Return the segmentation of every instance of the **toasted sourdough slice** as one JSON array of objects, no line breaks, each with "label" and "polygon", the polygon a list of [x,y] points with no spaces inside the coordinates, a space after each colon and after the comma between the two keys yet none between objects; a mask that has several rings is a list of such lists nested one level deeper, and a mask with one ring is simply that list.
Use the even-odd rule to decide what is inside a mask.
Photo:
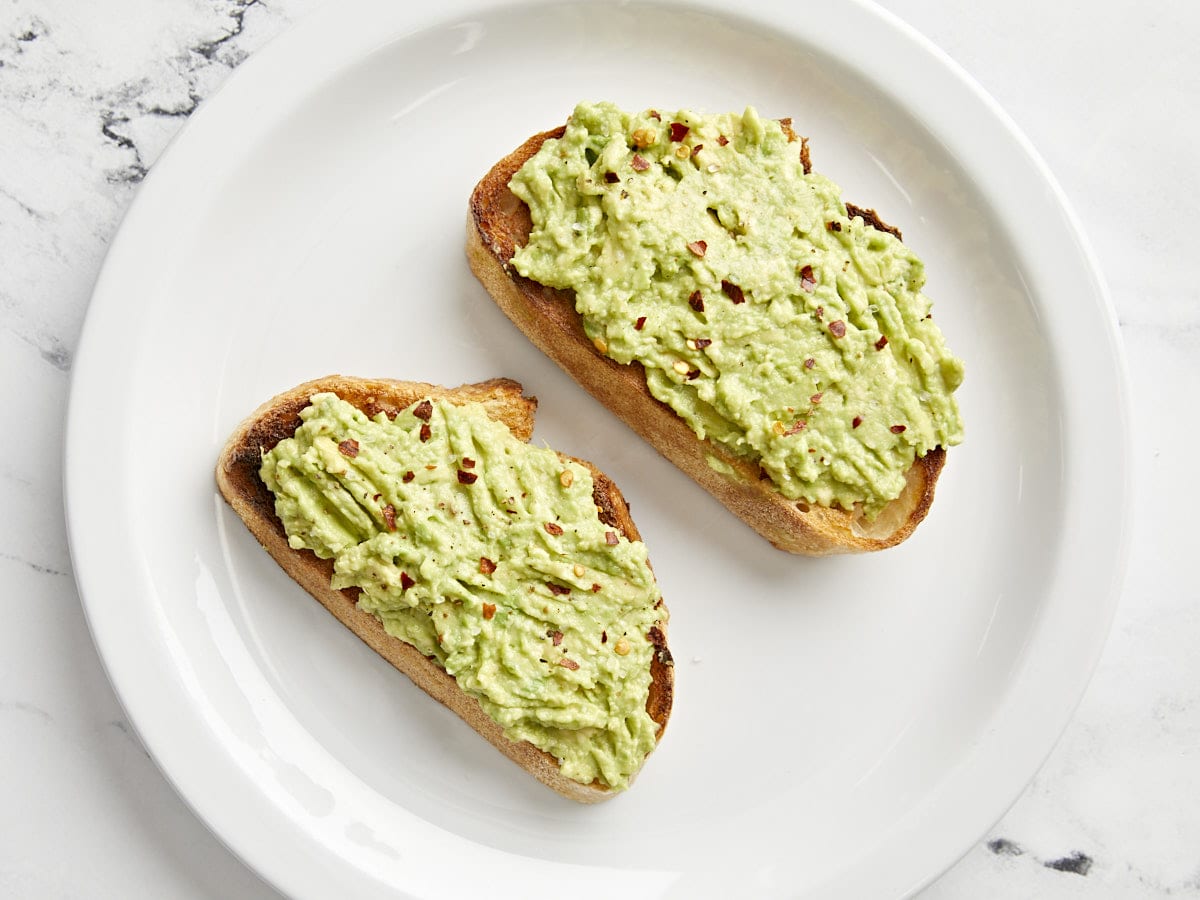
[{"label": "toasted sourdough slice", "polygon": [[[946,454],[939,446],[916,460],[908,471],[905,490],[870,522],[857,506],[853,511],[785,499],[757,466],[736,457],[708,439],[699,440],[684,419],[650,393],[642,366],[636,361],[626,366],[600,353],[585,334],[572,291],[549,288],[520,275],[509,265],[515,251],[527,242],[533,225],[528,207],[507,187],[514,174],[550,139],[563,137],[564,126],[534,136],[496,164],[476,186],[470,198],[466,250],[470,267],[497,304],[537,347],[667,458],[776,547],[789,552],[814,556],[885,549],[905,540],[928,513]],[[874,211],[846,204],[851,216],[861,216],[868,224],[899,236],[898,230],[882,222]],[[713,456],[735,474],[721,474],[708,462]],[[809,169],[807,144],[802,142],[801,161]]]},{"label": "toasted sourdough slice", "polygon": [[[319,559],[311,550],[293,550],[275,510],[274,496],[258,476],[263,453],[294,433],[301,423],[299,415],[314,394],[330,391],[372,417],[383,411],[391,418],[422,398],[482,403],[489,417],[506,425],[516,438],[527,443],[532,435],[537,400],[523,395],[521,384],[505,378],[451,388],[416,382],[365,379],[333,375],[299,385],[267,401],[238,426],[221,452],[215,476],[222,495],[265,549],[288,574],[362,640],[429,695],[452,710],[505,755],[553,790],[575,801],[593,804],[616,794],[602,783],[583,784],[562,776],[557,759],[527,742],[513,742],[504,736],[501,726],[485,713],[476,698],[460,689],[454,678],[415,647],[387,633],[379,619],[357,606],[359,588],[332,589],[333,559]],[[651,683],[646,707],[661,740],[672,707],[674,680],[673,662],[666,641],[666,623],[660,620],[650,633],[655,646],[651,664]],[[590,463],[559,454],[590,469],[594,482],[593,496],[601,520],[633,540],[641,540],[621,492],[609,478]]]}]

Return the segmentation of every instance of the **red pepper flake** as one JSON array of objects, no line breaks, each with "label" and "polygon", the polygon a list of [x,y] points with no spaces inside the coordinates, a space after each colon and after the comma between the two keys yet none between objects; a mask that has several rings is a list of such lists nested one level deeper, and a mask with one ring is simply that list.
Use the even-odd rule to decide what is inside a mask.
[{"label": "red pepper flake", "polygon": [[890,431],[894,434],[903,434],[906,430],[906,426],[901,424],[900,424],[890,426]]},{"label": "red pepper flake", "polygon": [[593,583],[591,587],[591,592],[596,593],[600,592],[601,588],[601,585],[597,583]]},{"label": "red pepper flake", "polygon": [[496,563],[486,557],[480,557],[479,569],[480,573],[486,575],[490,575],[494,573],[497,567]]},{"label": "red pepper flake", "polygon": [[642,330],[645,324],[646,320],[646,316],[640,316],[636,321],[635,326],[635,330],[640,331]]},{"label": "red pepper flake", "polygon": [[797,433],[805,428],[807,423],[803,420],[798,420],[783,432],[786,437]]},{"label": "red pepper flake", "polygon": [[573,671],[580,669],[580,663],[565,657],[558,659],[556,664]]},{"label": "red pepper flake", "polygon": [[840,320],[835,320],[829,324],[829,330],[833,337],[841,339],[846,333],[846,327],[844,321]]},{"label": "red pepper flake", "polygon": [[696,256],[699,258],[703,258],[705,256],[707,248],[707,243],[702,240],[687,243],[687,248]]},{"label": "red pepper flake", "polygon": [[432,402],[427,399],[422,401],[413,408],[413,415],[417,418],[426,421],[430,420],[432,413]]},{"label": "red pepper flake", "polygon": [[563,528],[556,523],[552,522],[546,522],[544,526],[545,531],[551,535],[558,536],[563,534]]},{"label": "red pepper flake", "polygon": [[700,370],[694,369],[688,372],[686,376],[686,380],[695,380],[700,374]]},{"label": "red pepper flake", "polygon": [[720,146],[726,146],[729,142],[728,138],[723,135],[719,135],[717,140]]},{"label": "red pepper flake", "polygon": [[415,474],[411,471],[406,471],[402,477],[402,483],[408,483],[414,480]]},{"label": "red pepper flake", "polygon": [[406,572],[402,571],[400,580],[402,592],[407,590],[413,586],[416,582]]},{"label": "red pepper flake", "polygon": [[383,496],[379,493],[375,493],[377,494],[374,494],[372,499],[376,501],[377,501]]},{"label": "red pepper flake", "polygon": [[478,477],[476,473],[460,470],[457,473],[457,478],[460,484],[469,485],[475,483]]},{"label": "red pepper flake", "polygon": [[880,351],[886,347],[888,343],[888,338],[885,336],[881,336],[879,340],[874,345],[876,350]]},{"label": "red pepper flake", "polygon": [[703,144],[698,144],[693,147],[691,152],[691,156],[694,157],[703,149]]},{"label": "red pepper flake", "polygon": [[700,338],[695,340],[696,348],[699,349],[704,349],[712,344],[712,340],[705,338]]},{"label": "red pepper flake", "polygon": [[807,358],[803,364],[806,369],[812,369],[815,365],[815,358]]},{"label": "red pepper flake", "polygon": [[427,442],[431,436],[431,429],[428,423],[423,423],[420,428],[419,437],[421,442]]},{"label": "red pepper flake", "polygon": [[619,542],[618,538],[615,532],[611,531],[607,531],[605,534],[606,543],[611,546],[616,546]]},{"label": "red pepper flake", "polygon": [[490,620],[494,617],[496,610],[496,605],[489,603],[482,603],[482,615],[485,620]]},{"label": "red pepper flake", "polygon": [[606,630],[602,630],[601,639],[601,643],[603,644],[607,643],[607,634]]},{"label": "red pepper flake", "polygon": [[338,449],[341,454],[349,458],[355,458],[359,453],[359,445],[357,441],[353,439],[348,439],[341,441],[338,445]]},{"label": "red pepper flake", "polygon": [[855,429],[861,425],[863,420],[861,416],[855,416],[852,420],[852,428]]},{"label": "red pepper flake", "polygon": [[388,531],[393,533],[396,529],[396,512],[393,505],[388,504],[383,507],[381,511]]},{"label": "red pepper flake", "polygon": [[808,293],[812,293],[817,283],[811,265],[805,265],[801,270],[801,289]]},{"label": "red pepper flake", "polygon": [[679,122],[674,122],[669,125],[670,133],[670,139],[674,142],[680,142],[684,140],[690,131],[689,127]]},{"label": "red pepper flake", "polygon": [[612,172],[606,172],[604,178],[605,182],[610,184],[619,182],[619,177],[616,173]]},{"label": "red pepper flake", "polygon": [[561,596],[570,594],[571,592],[570,588],[559,585],[552,582],[547,582],[546,585],[553,594]]},{"label": "red pepper flake", "polygon": [[698,289],[689,296],[688,302],[692,309],[698,312],[703,312],[705,308],[702,294]]},{"label": "red pepper flake", "polygon": [[819,404],[821,401],[824,392],[818,392],[810,397],[810,402],[813,404]]},{"label": "red pepper flake", "polygon": [[547,636],[551,638],[553,646],[557,646],[561,645],[563,638],[563,632],[556,630],[547,632]]},{"label": "red pepper flake", "polygon": [[656,110],[652,109],[648,113],[649,117],[657,121],[661,121],[661,116]]},{"label": "red pepper flake", "polygon": [[634,154],[632,158],[631,165],[634,170],[640,172],[647,171],[650,167],[650,162],[638,154]]},{"label": "red pepper flake", "polygon": [[735,305],[743,303],[745,300],[744,293],[741,287],[727,280],[722,280],[721,284],[722,290],[732,301]]},{"label": "red pepper flake", "polygon": [[462,460],[462,466],[469,469],[474,468],[476,464],[476,461],[465,456]]},{"label": "red pepper flake", "polygon": [[831,221],[826,223],[827,230],[834,232],[841,232],[842,228],[841,223],[836,221]]},{"label": "red pepper flake", "polygon": [[824,310],[822,306],[818,306],[815,312],[815,318],[819,321],[823,319]]}]

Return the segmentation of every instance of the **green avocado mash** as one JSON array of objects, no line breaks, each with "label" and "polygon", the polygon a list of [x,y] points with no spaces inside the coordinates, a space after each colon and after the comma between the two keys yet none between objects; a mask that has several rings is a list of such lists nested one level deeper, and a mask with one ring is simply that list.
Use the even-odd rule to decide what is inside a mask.
[{"label": "green avocado mash", "polygon": [[291,546],[334,560],[333,588],[360,587],[359,607],[377,616],[390,634],[409,643],[444,667],[514,741],[526,740],[559,759],[563,775],[585,784],[596,781],[621,790],[655,744],[657,727],[646,711],[653,646],[647,632],[665,615],[643,542],[632,542],[599,520],[589,469],[519,441],[480,406],[423,400],[390,420],[382,413],[372,419],[332,393],[313,395],[295,435],[263,455],[260,475],[272,493]]},{"label": "green avocado mash", "polygon": [[915,456],[962,441],[962,426],[952,393],[962,381],[963,364],[949,353],[921,289],[925,280],[922,262],[894,236],[848,215],[837,186],[817,173],[805,174],[800,143],[791,141],[779,122],[760,118],[751,107],[741,115],[698,115],[688,111],[630,114],[604,103],[577,106],[561,139],[550,139],[511,179],[510,189],[530,207],[534,229],[512,260],[517,273],[548,286],[573,289],[586,332],[600,351],[622,363],[642,363],[650,392],[684,418],[700,439],[709,438],[735,456],[759,464],[786,498],[849,508],[860,502],[869,517],[901,493]]}]

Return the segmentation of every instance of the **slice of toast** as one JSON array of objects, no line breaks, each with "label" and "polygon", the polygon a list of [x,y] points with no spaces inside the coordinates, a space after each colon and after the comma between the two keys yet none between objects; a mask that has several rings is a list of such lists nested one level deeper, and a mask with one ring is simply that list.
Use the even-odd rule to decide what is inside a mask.
[{"label": "slice of toast", "polygon": [[[312,551],[291,549],[282,522],[276,517],[274,496],[258,476],[263,453],[294,433],[301,423],[299,414],[314,394],[330,391],[372,417],[384,411],[390,418],[422,398],[481,403],[490,417],[506,425],[515,437],[527,443],[532,435],[537,399],[523,396],[521,384],[506,378],[449,388],[423,383],[355,378],[334,375],[304,383],[267,401],[236,428],[220,455],[215,477],[222,495],[276,562],[340,621],[435,700],[448,707],[508,757],[554,791],[579,802],[594,803],[616,794],[602,783],[582,784],[562,776],[556,758],[526,742],[514,742],[505,737],[501,727],[484,712],[476,698],[460,689],[456,681],[442,667],[409,644],[386,633],[379,619],[357,607],[359,588],[332,589],[333,559],[320,559]],[[663,618],[648,636],[655,643],[646,711],[659,727],[658,740],[662,737],[672,707],[674,674]],[[593,496],[602,520],[632,540],[641,540],[622,494],[608,477],[586,461],[575,460],[590,470],[594,480]]]},{"label": "slice of toast", "polygon": [[[622,364],[600,353],[587,337],[575,308],[573,292],[549,288],[521,276],[509,265],[515,251],[527,241],[533,225],[528,207],[509,190],[510,179],[540,148],[546,140],[563,136],[564,126],[532,137],[496,164],[471,192],[466,249],[470,267],[500,308],[541,350],[655,448],[776,547],[789,552],[813,556],[884,549],[905,540],[927,514],[945,458],[944,448],[935,448],[912,464],[902,494],[888,504],[872,522],[859,509],[830,508],[786,499],[756,465],[737,458],[709,440],[699,440],[684,419],[651,395],[640,363]],[[897,232],[878,218],[874,211],[847,206],[851,212],[879,229]],[[802,157],[807,171],[807,144],[802,144]],[[718,472],[710,460],[731,474]]]}]

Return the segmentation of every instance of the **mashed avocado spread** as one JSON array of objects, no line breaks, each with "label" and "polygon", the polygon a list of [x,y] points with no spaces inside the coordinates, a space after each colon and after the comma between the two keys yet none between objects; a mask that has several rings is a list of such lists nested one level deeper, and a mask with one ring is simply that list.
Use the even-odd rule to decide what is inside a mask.
[{"label": "mashed avocado spread", "polygon": [[626,113],[607,103],[578,105],[561,139],[550,139],[512,178],[509,188],[531,208],[533,233],[511,260],[518,273],[544,285],[573,290],[586,333],[599,350],[621,363],[642,363],[650,392],[684,418],[700,439],[709,438],[735,456],[759,465],[786,498],[848,508],[859,502],[870,517],[901,493],[915,456],[962,441],[962,427],[953,393],[962,381],[963,364],[950,354],[931,316],[922,263],[898,238],[848,214],[837,186],[817,173],[805,173],[800,141],[792,141],[778,121],[761,119],[751,107],[742,114],[698,115],[689,111]]},{"label": "mashed avocado spread", "polygon": [[313,395],[295,435],[263,455],[260,476],[275,496],[275,507],[292,547],[334,559],[333,588],[360,587],[359,607],[377,616],[388,633],[411,644],[449,672],[514,741],[526,740],[560,760],[563,775],[585,784],[596,781],[621,790],[655,744],[657,726],[646,711],[653,647],[646,634],[665,614],[643,543],[630,541],[598,518],[590,470],[520,441],[478,405],[423,400],[389,420],[383,412],[373,419],[332,393]]}]

